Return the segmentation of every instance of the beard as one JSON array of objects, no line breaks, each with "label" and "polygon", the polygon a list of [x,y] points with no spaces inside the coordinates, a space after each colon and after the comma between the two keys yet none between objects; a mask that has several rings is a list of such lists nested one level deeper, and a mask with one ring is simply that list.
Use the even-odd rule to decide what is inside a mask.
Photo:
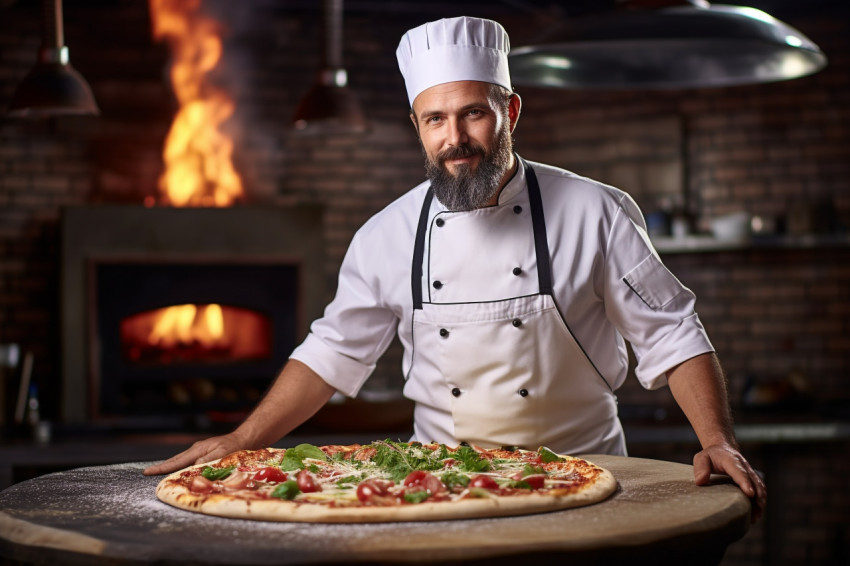
[{"label": "beard", "polygon": [[[441,204],[451,211],[469,211],[485,206],[501,188],[500,183],[510,163],[512,148],[509,125],[505,120],[505,126],[496,133],[492,150],[488,153],[484,147],[479,144],[465,144],[449,148],[437,154],[433,160],[426,155],[426,172],[435,196]],[[467,163],[456,167],[457,175],[450,173],[445,164],[446,160],[470,157],[479,155],[478,167],[474,169]]]}]

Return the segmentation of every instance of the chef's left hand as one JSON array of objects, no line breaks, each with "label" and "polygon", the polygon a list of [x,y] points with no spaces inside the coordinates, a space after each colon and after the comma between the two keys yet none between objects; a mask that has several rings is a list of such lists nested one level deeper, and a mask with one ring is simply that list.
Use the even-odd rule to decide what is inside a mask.
[{"label": "chef's left hand", "polygon": [[694,460],[694,475],[696,485],[708,485],[712,473],[728,475],[751,500],[753,504],[752,514],[751,518],[753,523],[759,520],[763,513],[766,505],[767,495],[766,488],[761,478],[736,448],[728,444],[711,445],[695,455]]}]

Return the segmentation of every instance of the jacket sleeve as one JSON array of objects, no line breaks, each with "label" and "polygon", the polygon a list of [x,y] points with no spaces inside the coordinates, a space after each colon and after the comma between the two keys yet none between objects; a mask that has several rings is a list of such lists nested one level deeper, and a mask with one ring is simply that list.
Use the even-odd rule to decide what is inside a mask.
[{"label": "jacket sleeve", "polygon": [[369,253],[369,245],[360,231],[354,237],[341,266],[335,298],[326,308],[323,316],[312,323],[310,332],[304,342],[293,351],[291,358],[301,361],[322,377],[326,382],[345,395],[354,397],[374,370],[376,362],[392,341],[398,322],[392,310],[382,304],[379,293],[380,287],[378,280],[382,269],[387,270],[387,259],[381,253]]},{"label": "jacket sleeve", "polygon": [[666,385],[666,372],[673,367],[697,355],[714,351],[712,346],[695,310],[696,297],[693,292],[682,284],[664,265],[649,240],[640,211],[630,196],[625,195],[620,202],[620,207],[613,219],[606,247],[604,294],[606,315],[631,345],[637,361],[636,376],[645,388],[653,389]]}]

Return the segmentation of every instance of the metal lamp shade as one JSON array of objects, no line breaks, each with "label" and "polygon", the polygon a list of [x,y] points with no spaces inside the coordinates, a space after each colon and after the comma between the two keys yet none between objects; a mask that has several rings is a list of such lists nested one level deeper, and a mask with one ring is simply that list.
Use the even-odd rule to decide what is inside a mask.
[{"label": "metal lamp shade", "polygon": [[8,109],[8,115],[12,117],[37,118],[64,115],[97,115],[99,111],[90,87],[83,77],[67,61],[67,55],[56,57],[45,56],[44,49],[39,61],[18,86]]},{"label": "metal lamp shade", "polygon": [[509,56],[512,78],[516,85],[577,89],[646,89],[716,87],[787,80],[815,73],[826,65],[827,58],[812,41],[797,30],[757,9],[704,3],[687,6],[614,12],[574,19],[558,25],[532,45],[513,49]]}]

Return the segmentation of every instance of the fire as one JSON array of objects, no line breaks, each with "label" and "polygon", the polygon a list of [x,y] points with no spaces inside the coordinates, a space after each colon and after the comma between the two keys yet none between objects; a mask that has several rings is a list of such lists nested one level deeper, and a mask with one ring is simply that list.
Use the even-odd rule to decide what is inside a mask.
[{"label": "fire", "polygon": [[212,304],[187,304],[173,305],[136,314],[121,321],[120,329],[122,348],[126,357],[136,362],[170,363],[174,361],[203,362],[242,360],[265,358],[271,355],[271,330],[270,321],[260,313],[248,309]]},{"label": "fire", "polygon": [[199,12],[202,0],[149,0],[154,38],[169,41],[173,59],[170,75],[179,108],[166,139],[163,155],[165,170],[158,182],[163,202],[175,206],[230,206],[243,196],[242,182],[232,163],[233,140],[219,128],[234,112],[234,103],[225,92],[213,86],[206,78],[219,62],[222,52],[220,24]]},{"label": "fire", "polygon": [[224,324],[221,306],[217,304],[210,304],[200,309],[196,304],[184,304],[165,308],[157,318],[147,340],[151,346],[160,346],[166,348],[172,348],[179,344],[190,344],[196,340],[205,347],[210,348],[222,338]]}]

